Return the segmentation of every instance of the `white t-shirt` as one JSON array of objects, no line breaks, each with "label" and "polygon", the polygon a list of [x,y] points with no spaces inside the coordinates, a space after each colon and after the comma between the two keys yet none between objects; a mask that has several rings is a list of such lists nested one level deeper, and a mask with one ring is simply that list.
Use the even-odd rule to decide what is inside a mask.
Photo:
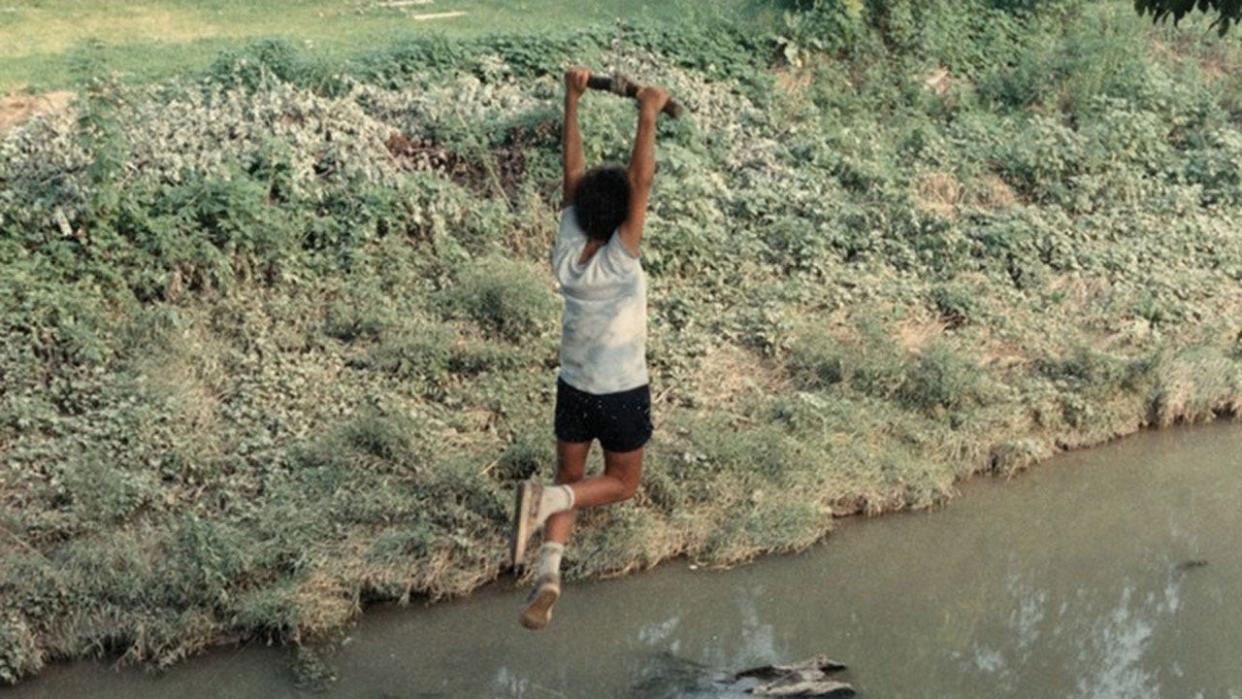
[{"label": "white t-shirt", "polygon": [[551,259],[553,272],[565,301],[560,352],[559,377],[574,388],[597,395],[633,389],[648,383],[645,349],[646,333],[646,278],[638,258],[629,251],[616,233],[582,265],[579,260],[589,238],[578,225],[573,206],[562,210],[559,231]]}]

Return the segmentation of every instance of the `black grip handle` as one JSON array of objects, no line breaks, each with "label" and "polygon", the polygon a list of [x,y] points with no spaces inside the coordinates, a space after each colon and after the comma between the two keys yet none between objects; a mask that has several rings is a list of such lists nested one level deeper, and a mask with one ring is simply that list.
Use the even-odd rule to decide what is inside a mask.
[{"label": "black grip handle", "polygon": [[[635,98],[641,86],[637,83],[625,76],[620,74],[607,75],[603,74],[591,74],[587,83],[588,88],[606,91],[625,97]],[[670,98],[665,105],[662,112],[673,118],[679,118],[684,111],[684,107],[674,99]]]}]

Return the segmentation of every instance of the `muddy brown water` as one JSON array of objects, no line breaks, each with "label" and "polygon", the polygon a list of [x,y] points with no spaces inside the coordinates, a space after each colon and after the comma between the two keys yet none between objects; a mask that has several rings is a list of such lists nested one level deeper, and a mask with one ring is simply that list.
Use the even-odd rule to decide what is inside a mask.
[{"label": "muddy brown water", "polygon": [[403,608],[392,606],[370,610],[333,661],[339,680],[321,695],[295,688],[286,650],[256,646],[216,651],[155,675],[96,661],[61,665],[1,695],[8,697],[177,697],[708,697],[722,694],[712,682],[727,670],[825,653],[850,665],[842,677],[867,697],[1078,697],[1200,699],[1242,697],[1242,426],[1223,424],[1138,435],[1101,448],[1064,455],[1013,479],[981,478],[962,485],[962,496],[941,511],[847,520],[827,542],[799,555],[772,557],[728,571],[694,571],[682,560],[630,578],[569,584],[551,626],[542,633],[527,632],[515,623],[523,591],[503,582],[461,601]]}]

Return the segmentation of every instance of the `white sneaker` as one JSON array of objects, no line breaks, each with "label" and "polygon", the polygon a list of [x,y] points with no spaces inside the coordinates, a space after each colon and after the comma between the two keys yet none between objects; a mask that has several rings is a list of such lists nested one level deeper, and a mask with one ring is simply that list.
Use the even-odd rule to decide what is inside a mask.
[{"label": "white sneaker", "polygon": [[542,485],[532,480],[527,480],[518,485],[515,495],[515,502],[510,546],[511,558],[511,567],[516,571],[524,556],[528,542],[534,532],[535,524],[538,520],[538,509],[542,494]]},{"label": "white sneaker", "polygon": [[559,598],[561,592],[559,575],[549,575],[538,579],[527,599],[526,605],[521,614],[519,620],[524,627],[535,630],[541,629],[547,625],[550,620],[553,606]]}]

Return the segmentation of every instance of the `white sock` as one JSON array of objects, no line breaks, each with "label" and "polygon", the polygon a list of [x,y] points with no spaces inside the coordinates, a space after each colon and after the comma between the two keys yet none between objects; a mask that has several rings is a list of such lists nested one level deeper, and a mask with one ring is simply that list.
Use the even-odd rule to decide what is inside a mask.
[{"label": "white sock", "polygon": [[538,552],[536,571],[537,578],[541,578],[559,575],[561,561],[564,550],[564,544],[549,541],[542,543]]},{"label": "white sock", "polygon": [[550,515],[573,509],[574,497],[572,489],[567,485],[558,485],[556,486],[544,486],[538,506],[536,528],[543,525]]}]

